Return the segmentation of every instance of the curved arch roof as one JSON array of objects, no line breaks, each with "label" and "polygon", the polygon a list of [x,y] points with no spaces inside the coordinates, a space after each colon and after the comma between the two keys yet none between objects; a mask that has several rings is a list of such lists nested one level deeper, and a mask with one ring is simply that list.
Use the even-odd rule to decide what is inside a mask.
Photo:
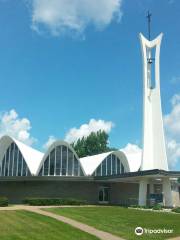
[{"label": "curved arch roof", "polygon": [[24,159],[32,175],[36,175],[39,165],[42,159],[44,154],[42,152],[38,151],[11,137],[7,136],[3,136],[0,140],[0,162],[1,162],[6,151],[10,144],[13,142],[16,144]]},{"label": "curved arch roof", "polygon": [[111,154],[113,154],[120,158],[127,172],[131,171],[130,170],[129,166],[128,161],[124,153],[120,151],[110,151],[112,152],[108,152],[91,156],[84,157],[79,159],[80,162],[83,168],[86,175],[92,175],[97,168],[105,158],[109,156]]},{"label": "curved arch roof", "polygon": [[[133,172],[138,171],[141,165],[142,151],[140,148],[134,145],[135,146],[132,146],[130,150],[128,147],[127,147],[123,149],[120,149],[120,151],[122,151],[126,156],[127,157],[130,168],[130,171]],[[132,148],[133,147],[133,150]]]},{"label": "curved arch roof", "polygon": [[[32,175],[38,175],[43,163],[46,159],[50,152],[57,146],[61,146],[63,145],[69,148],[73,153],[76,157],[79,162],[82,169],[84,173],[84,175],[92,175],[97,168],[105,158],[111,154],[113,154],[120,158],[127,172],[133,171],[137,171],[140,165],[140,155],[137,154],[133,155],[127,153],[129,152],[124,151],[124,149],[117,151],[113,151],[86,157],[80,158],[77,155],[74,149],[67,142],[63,141],[55,141],[48,149],[45,154],[32,148],[17,140],[9,136],[6,135],[0,138],[0,163],[3,159],[3,157],[7,149],[12,142],[14,142],[17,146],[21,153]],[[135,161],[133,160],[136,159]]]},{"label": "curved arch roof", "polygon": [[[37,175],[41,169],[42,165],[46,159],[47,157],[54,148],[58,146],[65,146],[71,150],[79,162],[80,162],[79,159],[78,155],[77,154],[73,148],[72,149],[71,145],[66,142],[61,140],[56,140],[58,141],[53,142],[48,149],[42,158],[39,165],[38,164]],[[83,169],[81,165],[81,162],[80,165],[82,169],[83,171]]]}]

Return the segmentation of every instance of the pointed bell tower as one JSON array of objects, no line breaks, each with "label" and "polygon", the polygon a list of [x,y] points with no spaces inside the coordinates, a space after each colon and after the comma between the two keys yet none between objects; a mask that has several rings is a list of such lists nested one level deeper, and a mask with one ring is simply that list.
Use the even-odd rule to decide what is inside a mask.
[{"label": "pointed bell tower", "polygon": [[160,47],[163,34],[162,33],[153,40],[150,40],[150,27],[151,15],[148,11],[147,19],[148,17],[148,27],[149,39],[145,38],[141,32],[140,37],[142,56],[143,66],[143,150],[141,166],[141,170],[159,169],[164,170],[168,170],[168,166],[166,152],[163,123],[161,104],[160,85]]}]

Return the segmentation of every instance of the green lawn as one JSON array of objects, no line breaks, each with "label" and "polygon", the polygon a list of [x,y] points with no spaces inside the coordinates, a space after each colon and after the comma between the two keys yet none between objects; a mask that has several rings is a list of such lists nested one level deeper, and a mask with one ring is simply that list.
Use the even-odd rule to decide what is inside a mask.
[{"label": "green lawn", "polygon": [[[130,209],[119,207],[99,207],[90,207],[68,208],[53,208],[47,210],[55,213],[69,217],[79,221],[95,227],[98,229],[103,230],[122,237],[129,240],[140,239],[166,239],[171,237],[180,236],[180,214],[165,213],[145,211],[140,210]],[[160,229],[158,228],[165,229],[163,228],[169,229],[173,229],[175,233],[171,234],[145,234],[141,236],[136,236],[134,233],[134,229],[138,226],[150,229]]]},{"label": "green lawn", "polygon": [[25,211],[19,211],[0,211],[0,240],[57,240],[97,240],[99,239],[79,230],[72,227],[66,224],[44,216],[29,212]]}]

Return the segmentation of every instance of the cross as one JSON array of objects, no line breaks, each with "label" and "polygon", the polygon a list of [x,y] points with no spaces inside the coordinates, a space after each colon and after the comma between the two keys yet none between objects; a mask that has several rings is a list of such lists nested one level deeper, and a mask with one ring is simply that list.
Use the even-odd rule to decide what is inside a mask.
[{"label": "cross", "polygon": [[152,14],[148,11],[147,16],[146,16],[148,20],[148,37],[150,41],[150,29],[151,31],[150,27],[151,19]]}]

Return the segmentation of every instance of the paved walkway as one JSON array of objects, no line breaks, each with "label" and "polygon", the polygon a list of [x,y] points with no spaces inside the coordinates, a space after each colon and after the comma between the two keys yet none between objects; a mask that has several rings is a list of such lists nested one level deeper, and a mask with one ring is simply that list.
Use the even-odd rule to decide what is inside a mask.
[{"label": "paved walkway", "polygon": [[180,236],[178,237],[167,239],[170,240],[180,240]]},{"label": "paved walkway", "polygon": [[[18,205],[14,205],[16,206],[4,207],[0,207],[0,210],[24,210],[32,212],[46,216],[53,218],[59,221],[63,222],[81,230],[97,237],[102,240],[124,240],[124,239],[117,236],[115,236],[107,232],[102,231],[88,225],[66,217],[42,210],[44,208],[48,208],[52,207],[54,208],[56,206],[34,206]],[[70,206],[65,206],[68,207]],[[58,205],[57,207],[59,207]]]}]

